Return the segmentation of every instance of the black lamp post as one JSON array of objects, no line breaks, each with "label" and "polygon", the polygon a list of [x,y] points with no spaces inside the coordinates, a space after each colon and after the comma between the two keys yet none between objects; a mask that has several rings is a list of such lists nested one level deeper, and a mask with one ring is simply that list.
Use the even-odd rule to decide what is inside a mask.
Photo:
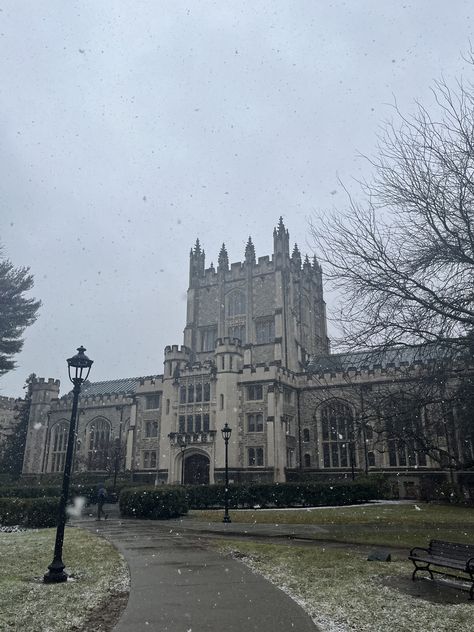
[{"label": "black lamp post", "polygon": [[62,560],[62,551],[66,518],[66,507],[69,494],[69,488],[74,445],[76,417],[77,416],[78,400],[82,384],[88,377],[93,361],[88,358],[85,354],[85,348],[82,346],[77,349],[78,353],[71,358],[67,359],[69,378],[74,385],[73,392],[73,402],[64,469],[62,490],[59,507],[57,531],[56,536],[53,562],[48,566],[49,570],[44,576],[44,583],[56,583],[65,582],[68,576],[64,571],[65,566]]},{"label": "black lamp post", "polygon": [[223,523],[230,523],[231,521],[228,511],[228,493],[229,489],[228,468],[228,443],[231,435],[232,429],[229,427],[227,421],[221,431],[225,444],[225,494],[224,498],[225,502],[225,511],[223,519]]},{"label": "black lamp post", "polygon": [[184,457],[187,446],[186,439],[180,435],[178,437],[178,444],[181,450],[181,485],[184,485],[184,473],[185,457]]}]

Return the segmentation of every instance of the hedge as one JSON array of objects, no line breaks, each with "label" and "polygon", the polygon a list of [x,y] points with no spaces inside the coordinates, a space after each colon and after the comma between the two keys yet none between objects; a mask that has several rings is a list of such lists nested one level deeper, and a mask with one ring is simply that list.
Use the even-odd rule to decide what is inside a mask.
[{"label": "hedge", "polygon": [[[19,498],[29,498],[58,497],[61,495],[62,486],[45,486],[37,485],[31,486],[21,485],[13,485],[0,487],[0,498],[14,497]],[[97,485],[86,485],[74,484],[70,486],[69,495],[69,499],[79,496],[85,497],[88,504],[97,502]],[[108,502],[114,501],[113,494],[109,493],[108,498]],[[117,492],[120,488],[117,485]]]},{"label": "hedge", "polygon": [[32,528],[43,528],[56,526],[59,506],[59,498],[43,497],[45,498],[0,498],[0,526],[10,526],[15,525]]},{"label": "hedge", "polygon": [[119,499],[120,512],[122,516],[151,519],[170,519],[187,513],[188,509],[188,505],[186,499],[185,491],[182,487],[164,486],[157,487],[147,487],[125,488],[121,491]]},{"label": "hedge", "polygon": [[[320,483],[311,482],[233,485],[229,486],[229,505],[234,508],[273,507],[298,507],[355,504],[385,497],[387,493],[386,485],[379,480],[366,479],[346,482]],[[204,509],[224,506],[224,487],[219,485],[185,487],[186,496],[190,509]]]}]

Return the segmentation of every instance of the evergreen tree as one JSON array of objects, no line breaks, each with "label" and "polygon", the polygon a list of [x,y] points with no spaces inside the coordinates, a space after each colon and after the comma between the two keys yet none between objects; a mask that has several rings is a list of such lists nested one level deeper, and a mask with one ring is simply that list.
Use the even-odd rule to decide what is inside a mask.
[{"label": "evergreen tree", "polygon": [[40,301],[27,297],[26,293],[33,288],[33,278],[27,267],[21,267],[15,268],[11,261],[0,257],[0,376],[15,368],[13,356],[21,351],[24,341],[22,337],[26,328],[35,322],[40,305]]}]

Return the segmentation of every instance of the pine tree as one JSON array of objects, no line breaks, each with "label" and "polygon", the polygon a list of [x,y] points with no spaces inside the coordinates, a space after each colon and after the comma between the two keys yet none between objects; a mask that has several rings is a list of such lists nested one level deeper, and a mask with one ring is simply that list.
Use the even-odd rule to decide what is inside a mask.
[{"label": "pine tree", "polygon": [[24,341],[22,337],[26,328],[35,322],[41,302],[25,295],[33,286],[33,278],[27,267],[21,267],[15,268],[10,260],[3,258],[0,262],[0,376],[15,368],[13,356],[21,351]]}]

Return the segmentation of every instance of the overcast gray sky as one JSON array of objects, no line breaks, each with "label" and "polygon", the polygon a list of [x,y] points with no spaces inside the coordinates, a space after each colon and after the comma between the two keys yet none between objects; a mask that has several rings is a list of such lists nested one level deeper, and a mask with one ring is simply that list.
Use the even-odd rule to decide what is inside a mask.
[{"label": "overcast gray sky", "polygon": [[164,345],[182,343],[189,250],[198,235],[205,248],[208,267],[225,240],[231,261],[241,261],[248,234],[252,234],[258,257],[272,252],[272,228],[282,214],[293,240],[310,253],[307,217],[334,206],[345,206],[339,183],[369,172],[357,152],[373,153],[378,125],[389,116],[395,94],[401,108],[410,112],[415,97],[429,103],[433,78],[468,72],[461,55],[472,38],[471,2],[436,0],[269,1],[70,1],[0,0],[0,144],[0,242],[15,265],[29,265],[35,276],[34,295],[44,301],[37,323],[27,330],[24,351],[17,357],[18,369],[0,379],[0,394],[18,396],[28,373],[61,379],[66,390],[65,360],[82,343],[95,361],[91,380],[161,373]]}]

